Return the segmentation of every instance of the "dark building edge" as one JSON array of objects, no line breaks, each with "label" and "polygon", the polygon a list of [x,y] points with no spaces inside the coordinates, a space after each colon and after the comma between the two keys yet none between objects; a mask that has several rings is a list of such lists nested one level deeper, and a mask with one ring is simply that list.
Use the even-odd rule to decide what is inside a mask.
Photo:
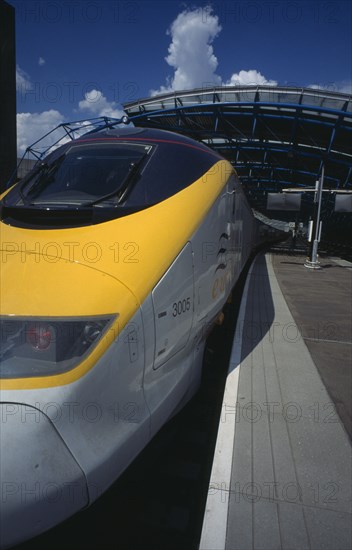
[{"label": "dark building edge", "polygon": [[6,188],[6,184],[16,167],[17,161],[17,145],[16,116],[16,57],[15,34],[15,8],[3,0],[0,0],[0,192]]}]

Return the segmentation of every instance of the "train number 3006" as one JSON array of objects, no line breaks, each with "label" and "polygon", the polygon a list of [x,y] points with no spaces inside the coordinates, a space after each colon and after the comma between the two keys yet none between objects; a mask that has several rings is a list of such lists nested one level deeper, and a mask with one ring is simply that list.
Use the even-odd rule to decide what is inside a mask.
[{"label": "train number 3006", "polygon": [[173,312],[173,317],[175,317],[184,313],[185,313],[190,310],[191,306],[191,301],[190,297],[186,298],[177,302],[174,302],[172,306]]}]

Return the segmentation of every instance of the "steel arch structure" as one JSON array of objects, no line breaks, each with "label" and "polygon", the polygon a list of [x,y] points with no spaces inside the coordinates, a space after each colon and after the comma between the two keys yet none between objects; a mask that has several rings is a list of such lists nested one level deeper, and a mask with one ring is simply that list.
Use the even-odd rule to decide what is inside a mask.
[{"label": "steel arch structure", "polygon": [[[236,169],[252,207],[272,217],[266,206],[267,193],[296,188],[302,191],[302,206],[299,219],[307,222],[312,210],[312,193],[304,190],[314,188],[324,166],[324,189],[332,192],[324,194],[322,218],[329,223],[324,226],[333,237],[338,233],[343,241],[352,229],[352,214],[338,214],[334,213],[335,192],[352,191],[352,96],[338,92],[307,88],[259,86],[236,86],[194,89],[180,92],[172,92],[124,104],[124,109],[135,125],[162,128],[186,134],[211,146],[231,162]],[[275,212],[275,217],[288,220],[292,218],[292,213]]]},{"label": "steel arch structure", "polygon": [[254,186],[266,190],[280,190],[284,187],[312,187],[320,174],[324,162],[325,168],[325,187],[332,189],[350,189],[352,185],[352,96],[318,89],[258,86],[241,87],[223,87],[199,89],[181,92],[174,92],[125,104],[125,111],[137,126],[152,126],[180,132],[207,143],[231,161],[238,173],[244,186],[249,190]]}]

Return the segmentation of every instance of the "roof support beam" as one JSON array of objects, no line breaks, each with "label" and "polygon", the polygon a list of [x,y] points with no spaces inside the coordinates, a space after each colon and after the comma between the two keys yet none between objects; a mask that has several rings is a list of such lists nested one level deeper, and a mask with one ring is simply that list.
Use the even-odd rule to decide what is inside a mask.
[{"label": "roof support beam", "polygon": [[187,134],[199,140],[207,142],[215,149],[224,153],[226,157],[237,163],[245,162],[257,177],[267,172],[269,164],[272,168],[274,181],[280,182],[282,174],[293,174],[291,183],[301,184],[300,178],[307,185],[310,173],[313,181],[319,176],[324,161],[325,165],[325,176],[330,185],[346,188],[352,187],[352,156],[349,139],[352,131],[352,99],[349,95],[313,89],[261,86],[218,87],[169,93],[128,104],[125,108],[137,126],[149,124]]}]

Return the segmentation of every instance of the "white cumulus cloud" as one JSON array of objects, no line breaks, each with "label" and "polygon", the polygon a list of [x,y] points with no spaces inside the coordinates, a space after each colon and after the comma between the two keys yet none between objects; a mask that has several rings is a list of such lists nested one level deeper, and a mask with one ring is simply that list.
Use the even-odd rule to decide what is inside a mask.
[{"label": "white cumulus cloud", "polygon": [[[58,110],[50,110],[39,113],[17,113],[17,152],[18,156],[22,156],[28,146],[32,144],[48,132],[64,121],[63,115]],[[50,136],[46,142],[39,145],[48,146],[55,142],[59,134]]]},{"label": "white cumulus cloud", "polygon": [[234,73],[231,77],[225,84],[227,86],[235,86],[258,85],[262,85],[277,86],[277,81],[273,80],[269,80],[265,77],[258,71],[254,69],[249,70],[242,70],[238,73]]},{"label": "white cumulus cloud", "polygon": [[[58,111],[53,109],[37,113],[17,113],[17,152],[18,156],[22,156],[26,149],[36,141],[59,125],[66,121],[66,117]],[[85,99],[79,102],[79,111],[82,111],[91,118],[102,116],[114,118],[120,118],[125,114],[123,110],[119,109],[115,102],[109,102],[102,93],[96,90],[92,90],[85,94]],[[52,145],[60,138],[64,136],[60,141],[59,145],[63,144],[70,139],[66,136],[65,132],[59,129],[38,145],[38,150],[41,151]],[[88,120],[80,124],[83,128],[75,132],[75,138],[87,131],[83,126],[90,126]]]},{"label": "white cumulus cloud", "polygon": [[100,91],[93,89],[85,94],[85,99],[79,102],[79,110],[84,111],[92,115],[97,116],[105,116],[113,118],[120,118],[125,114],[123,110],[118,108],[117,103],[113,101],[109,102],[104,95]]},{"label": "white cumulus cloud", "polygon": [[167,79],[166,85],[162,85],[158,90],[151,90],[151,96],[178,90],[180,91],[200,87],[208,87],[213,85],[230,86],[253,85],[262,85],[277,86],[277,81],[267,78],[255,69],[241,70],[237,73],[233,73],[229,80],[225,81],[216,72],[218,62],[212,44],[221,31],[218,16],[213,13],[212,8],[210,6],[203,8],[182,11],[173,22],[168,33],[171,37],[171,42],[168,49],[168,55],[165,59],[168,64],[174,68],[174,74]]},{"label": "white cumulus cloud", "polygon": [[17,64],[16,69],[16,90],[22,93],[24,93],[32,88],[32,82],[31,84],[30,76],[22,69]]},{"label": "white cumulus cloud", "polygon": [[322,83],[312,84],[308,85],[308,88],[320,90],[325,90],[331,92],[338,92],[352,95],[352,80],[342,80],[344,81],[334,82]]},{"label": "white cumulus cloud", "polygon": [[348,94],[352,95],[352,80],[348,81],[346,80],[337,83],[337,91]]},{"label": "white cumulus cloud", "polygon": [[215,73],[219,62],[214,54],[212,43],[221,30],[218,18],[212,11],[210,7],[182,11],[173,22],[168,33],[171,37],[171,42],[168,49],[168,56],[164,59],[174,70],[173,76],[168,79],[166,86],[161,86],[159,90],[152,90],[151,95],[177,90],[183,90],[198,87],[221,84],[221,77]]}]

